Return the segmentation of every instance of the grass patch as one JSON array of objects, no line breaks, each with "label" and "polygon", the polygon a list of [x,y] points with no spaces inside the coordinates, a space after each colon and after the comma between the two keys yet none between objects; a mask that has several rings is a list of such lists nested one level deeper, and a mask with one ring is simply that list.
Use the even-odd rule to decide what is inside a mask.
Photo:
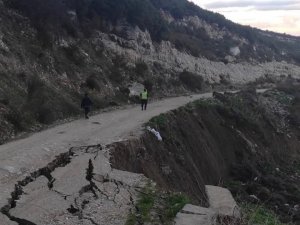
[{"label": "grass patch", "polygon": [[259,225],[283,225],[285,224],[281,223],[275,213],[270,210],[266,209],[263,205],[257,205],[249,204],[247,205],[242,205],[241,210],[242,208],[243,218],[243,223],[241,224],[248,225],[254,225],[252,224]]},{"label": "grass patch", "polygon": [[172,194],[166,198],[165,205],[164,209],[163,214],[162,220],[163,224],[170,224],[173,220],[177,214],[184,206],[190,202],[190,200],[186,195],[179,193],[174,193],[176,194]]},{"label": "grass patch", "polygon": [[149,222],[151,221],[150,212],[154,205],[155,199],[155,191],[148,187],[149,188],[144,189],[145,192],[141,194],[140,198],[138,201],[137,205],[138,213],[140,214],[142,223],[143,222]]},{"label": "grass patch", "polygon": [[136,223],[136,215],[135,215],[132,213],[130,213],[125,224],[126,225],[135,225]]},{"label": "grass patch", "polygon": [[293,103],[294,98],[293,95],[287,93],[283,91],[273,90],[271,90],[265,93],[265,95],[270,96],[271,96],[275,99],[280,103],[284,105],[289,106]]},{"label": "grass patch", "polygon": [[208,99],[203,99],[197,100],[192,103],[194,106],[199,108],[200,107],[208,107],[215,106],[219,104],[221,104],[214,99],[210,98]]},{"label": "grass patch", "polygon": [[165,114],[161,114],[157,116],[152,118],[147,125],[154,127],[161,127],[166,125],[167,123],[167,118]]},{"label": "grass patch", "polygon": [[242,183],[240,181],[230,180],[231,181],[226,181],[224,182],[224,186],[230,190],[235,189],[233,190],[237,189],[242,186]]},{"label": "grass patch", "polygon": [[136,209],[135,213],[130,213],[125,224],[126,225],[144,224],[145,223],[158,224],[171,225],[174,219],[177,214],[186,204],[190,202],[190,199],[185,195],[181,193],[169,193],[161,192],[155,189],[151,184],[147,184],[147,185],[141,192],[138,198],[137,203],[135,207]]},{"label": "grass patch", "polygon": [[191,112],[196,109],[203,108],[208,108],[216,106],[221,104],[221,103],[212,98],[208,98],[210,99],[201,99],[188,103],[186,106],[182,107],[187,110],[189,112]]}]

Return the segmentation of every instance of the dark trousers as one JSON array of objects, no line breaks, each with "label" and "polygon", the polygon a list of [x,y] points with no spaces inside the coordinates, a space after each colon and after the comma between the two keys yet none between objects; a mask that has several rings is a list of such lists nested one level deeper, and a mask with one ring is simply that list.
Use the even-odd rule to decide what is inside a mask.
[{"label": "dark trousers", "polygon": [[88,114],[90,111],[90,107],[84,107],[85,114],[85,118],[88,118]]},{"label": "dark trousers", "polygon": [[147,99],[143,99],[142,98],[141,103],[142,110],[146,110],[147,108],[147,104],[148,100]]}]

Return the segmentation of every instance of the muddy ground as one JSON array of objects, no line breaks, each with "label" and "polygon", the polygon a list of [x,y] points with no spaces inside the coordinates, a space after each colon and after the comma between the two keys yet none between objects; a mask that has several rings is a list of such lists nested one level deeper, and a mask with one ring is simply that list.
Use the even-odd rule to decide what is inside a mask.
[{"label": "muddy ground", "polygon": [[262,204],[275,211],[283,223],[292,221],[300,225],[300,142],[300,85],[291,81],[279,84],[277,89],[271,90],[259,95],[252,89],[235,94],[215,94],[214,100],[201,100],[166,114],[161,115],[151,120],[148,125],[160,131],[163,141],[159,142],[153,134],[147,132],[139,139],[115,144],[111,146],[113,166],[120,169],[144,174],[155,181],[163,189],[185,192],[196,204],[207,205],[204,189],[205,184],[226,186],[232,191],[238,201],[242,203],[253,203]]}]

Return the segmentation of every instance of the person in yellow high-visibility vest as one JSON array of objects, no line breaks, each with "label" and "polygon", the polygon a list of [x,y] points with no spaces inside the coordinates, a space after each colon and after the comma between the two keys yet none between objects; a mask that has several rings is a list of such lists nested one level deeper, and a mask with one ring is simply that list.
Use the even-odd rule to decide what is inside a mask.
[{"label": "person in yellow high-visibility vest", "polygon": [[148,97],[148,93],[146,87],[144,90],[140,95],[141,100],[141,104],[142,110],[146,110],[147,109]]}]

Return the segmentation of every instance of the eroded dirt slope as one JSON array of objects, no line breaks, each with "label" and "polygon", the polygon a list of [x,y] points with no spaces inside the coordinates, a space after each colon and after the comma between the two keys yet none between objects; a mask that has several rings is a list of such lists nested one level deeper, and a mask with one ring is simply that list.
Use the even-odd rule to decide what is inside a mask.
[{"label": "eroded dirt slope", "polygon": [[271,90],[259,95],[251,90],[235,94],[215,94],[215,100],[198,101],[194,103],[152,119],[149,125],[159,130],[163,138],[163,142],[159,142],[151,133],[145,133],[141,139],[128,141],[111,146],[114,150],[112,161],[114,166],[121,169],[144,173],[148,177],[156,181],[162,188],[181,191],[191,196],[195,203],[206,205],[206,197],[203,190],[205,184],[221,185],[226,186],[243,202],[254,202],[265,205],[275,211],[281,218],[283,222],[293,221],[299,224],[300,181],[299,170],[299,133],[299,86],[288,87],[281,86],[280,90]]}]

